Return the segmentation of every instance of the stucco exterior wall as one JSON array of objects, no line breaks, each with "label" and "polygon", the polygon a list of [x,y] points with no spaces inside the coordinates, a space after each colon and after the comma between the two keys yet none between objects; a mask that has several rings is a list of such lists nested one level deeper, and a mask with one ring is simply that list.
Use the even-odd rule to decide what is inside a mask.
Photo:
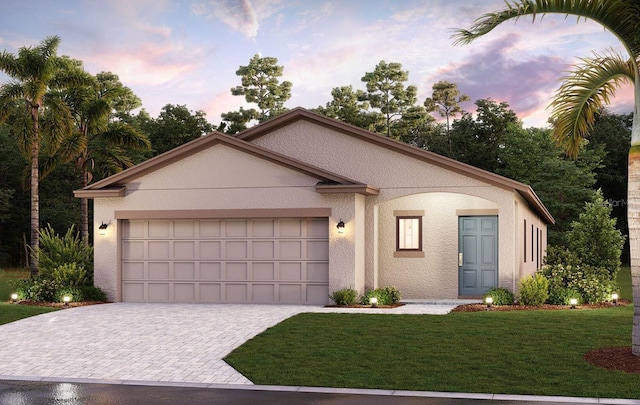
[{"label": "stucco exterior wall", "polygon": [[[512,190],[506,190],[373,144],[305,121],[299,121],[251,141],[256,144],[380,189],[379,196],[365,196],[365,285],[367,289],[396,284],[406,298],[457,298],[457,247],[457,210],[499,210],[499,285],[514,290],[518,277],[529,268],[521,266],[521,258],[517,254],[517,206],[526,218],[538,218]],[[410,210],[425,209],[425,220],[423,227],[425,259],[394,258],[395,240],[395,226],[393,210]],[[544,223],[538,219],[538,227],[546,229]]]},{"label": "stucco exterior wall", "polygon": [[[101,236],[95,229],[95,284],[106,292],[110,300],[121,301],[120,256],[118,241],[119,226],[116,213],[139,211],[161,211],[170,218],[172,212],[184,213],[193,210],[246,210],[243,215],[251,217],[251,210],[279,209],[278,216],[287,216],[280,209],[321,208],[330,209],[329,226],[329,255],[330,291],[347,285],[360,290],[364,288],[364,270],[353,271],[362,267],[361,258],[356,259],[357,247],[363,245],[363,232],[357,232],[355,226],[362,230],[362,213],[357,211],[363,204],[363,199],[353,194],[320,194],[315,191],[316,178],[222,145],[218,145],[141,177],[126,185],[125,198],[96,198],[94,205],[94,228],[102,222],[108,223],[107,235]],[[350,223],[345,234],[339,235],[335,226],[340,218]]]}]

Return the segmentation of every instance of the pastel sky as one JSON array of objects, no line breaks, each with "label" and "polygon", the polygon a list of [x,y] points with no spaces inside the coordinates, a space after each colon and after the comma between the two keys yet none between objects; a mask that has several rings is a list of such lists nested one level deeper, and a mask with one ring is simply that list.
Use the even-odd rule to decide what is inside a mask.
[{"label": "pastel sky", "polygon": [[[83,61],[86,70],[93,74],[103,71],[113,72],[142,99],[143,107],[155,118],[165,104],[185,105],[191,110],[204,110],[210,123],[219,124],[221,113],[236,110],[245,103],[242,97],[231,95],[230,88],[241,84],[234,72],[256,54],[275,57],[284,68],[283,79],[293,82],[293,95],[285,106],[314,108],[331,100],[331,88],[350,84],[356,89],[364,89],[361,77],[381,61],[401,63],[409,73],[409,82],[419,88],[419,103],[432,94],[432,84],[442,80],[453,82],[474,101],[483,97],[508,102],[526,126],[546,127],[549,113],[547,106],[564,72],[580,58],[610,49],[622,52],[622,47],[614,36],[595,23],[564,16],[546,16],[532,24],[530,18],[505,23],[493,32],[467,46],[453,46],[452,29],[466,28],[480,15],[503,8],[504,0],[108,0],[2,0],[0,19],[0,49],[14,54],[19,47],[36,45],[48,35],[59,35],[62,40],[58,53]],[[632,112],[632,91],[628,87],[619,91],[611,110],[620,113]],[[466,110],[475,112],[475,105],[471,102],[461,105]],[[0,84],[8,78],[0,73]]]}]

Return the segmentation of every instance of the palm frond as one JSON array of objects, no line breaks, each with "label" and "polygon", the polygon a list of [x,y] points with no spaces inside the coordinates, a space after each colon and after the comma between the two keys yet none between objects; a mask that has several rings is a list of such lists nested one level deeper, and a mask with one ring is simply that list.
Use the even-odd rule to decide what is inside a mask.
[{"label": "palm frond", "polygon": [[122,147],[129,150],[150,150],[151,144],[147,136],[130,125],[120,122],[110,123],[109,129],[100,135],[102,141],[114,147]]},{"label": "palm frond", "polygon": [[491,31],[504,22],[511,19],[518,19],[524,16],[531,16],[534,23],[538,15],[557,14],[573,15],[578,17],[595,21],[602,25],[618,37],[627,49],[631,56],[640,56],[640,38],[638,34],[640,27],[640,16],[638,9],[637,0],[519,0],[517,1],[505,1],[505,7],[499,11],[487,13],[476,19],[468,29],[458,29],[454,30],[453,38],[456,45],[467,44]]},{"label": "palm frond", "polygon": [[551,120],[555,122],[554,137],[558,143],[564,147],[571,156],[576,156],[582,142],[593,126],[596,113],[606,104],[610,103],[611,97],[615,95],[615,91],[624,83],[633,83],[635,79],[635,70],[633,61],[623,59],[621,55],[613,53],[602,55],[595,54],[593,58],[583,58],[581,63],[577,64],[569,74],[565,76],[550,105],[552,109]]},{"label": "palm frond", "polygon": [[46,99],[46,107],[42,116],[42,136],[47,145],[46,150],[47,154],[55,154],[55,153],[64,139],[72,134],[73,128],[73,118],[68,107],[60,95],[53,93],[49,93]]}]

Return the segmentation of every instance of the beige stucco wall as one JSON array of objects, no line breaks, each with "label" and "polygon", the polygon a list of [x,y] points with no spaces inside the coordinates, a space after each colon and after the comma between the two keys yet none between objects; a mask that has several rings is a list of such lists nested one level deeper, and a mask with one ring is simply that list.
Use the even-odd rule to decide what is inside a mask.
[{"label": "beige stucco wall", "polygon": [[[139,178],[127,185],[125,198],[96,198],[94,206],[95,246],[95,284],[106,292],[110,300],[121,300],[118,236],[119,229],[116,212],[141,210],[150,211],[165,211],[168,216],[173,212],[196,210],[250,210],[254,209],[319,208],[330,209],[329,228],[329,254],[330,292],[348,285],[359,290],[364,291],[364,270],[362,254],[356,259],[356,253],[361,250],[364,243],[363,223],[362,207],[364,203],[362,196],[351,194],[320,194],[315,191],[316,178],[223,145],[218,145]],[[336,225],[340,218],[349,224],[344,235],[337,234]],[[109,223],[106,236],[99,235],[97,228],[101,222]]]},{"label": "beige stucco wall", "polygon": [[[546,226],[528,207],[525,201],[511,190],[506,190],[373,144],[306,121],[299,121],[251,141],[256,144],[380,189],[379,196],[365,196],[365,285],[367,289],[393,284],[400,288],[405,298],[457,298],[457,210],[475,210],[491,209],[499,211],[499,285],[515,290],[517,278],[531,270],[531,262],[524,263],[519,253],[521,245],[518,225],[524,214],[531,221],[535,218],[546,239]],[[423,259],[394,258],[395,226],[393,210],[405,210],[424,209],[426,213],[423,227],[425,254]]]}]

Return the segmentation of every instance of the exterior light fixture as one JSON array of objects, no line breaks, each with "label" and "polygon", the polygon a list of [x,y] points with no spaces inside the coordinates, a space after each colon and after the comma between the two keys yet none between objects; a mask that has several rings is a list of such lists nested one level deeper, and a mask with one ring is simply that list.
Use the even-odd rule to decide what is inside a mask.
[{"label": "exterior light fixture", "polygon": [[63,296],[63,298],[64,306],[68,306],[70,301],[71,301],[71,297],[68,295],[67,295]]},{"label": "exterior light fixture", "polygon": [[371,297],[369,300],[370,305],[373,307],[377,307],[378,301],[377,297]]},{"label": "exterior light fixture", "polygon": [[485,299],[485,302],[487,309],[490,309],[493,303],[493,298],[491,296],[487,296]]},{"label": "exterior light fixture", "polygon": [[618,299],[619,297],[617,293],[613,293],[611,297],[612,299],[613,305],[617,305]]},{"label": "exterior light fixture", "polygon": [[98,229],[99,229],[99,234],[102,235],[106,235],[106,231],[108,227],[108,224],[106,224],[103,222],[102,222]]},{"label": "exterior light fixture", "polygon": [[12,303],[17,303],[18,295],[17,293],[12,293],[11,295],[11,299]]},{"label": "exterior light fixture", "polygon": [[575,309],[578,302],[579,301],[575,298],[571,298],[570,301],[571,309]]},{"label": "exterior light fixture", "polygon": [[339,234],[343,234],[345,229],[345,223],[344,223],[341,218],[337,225],[337,229]]}]

